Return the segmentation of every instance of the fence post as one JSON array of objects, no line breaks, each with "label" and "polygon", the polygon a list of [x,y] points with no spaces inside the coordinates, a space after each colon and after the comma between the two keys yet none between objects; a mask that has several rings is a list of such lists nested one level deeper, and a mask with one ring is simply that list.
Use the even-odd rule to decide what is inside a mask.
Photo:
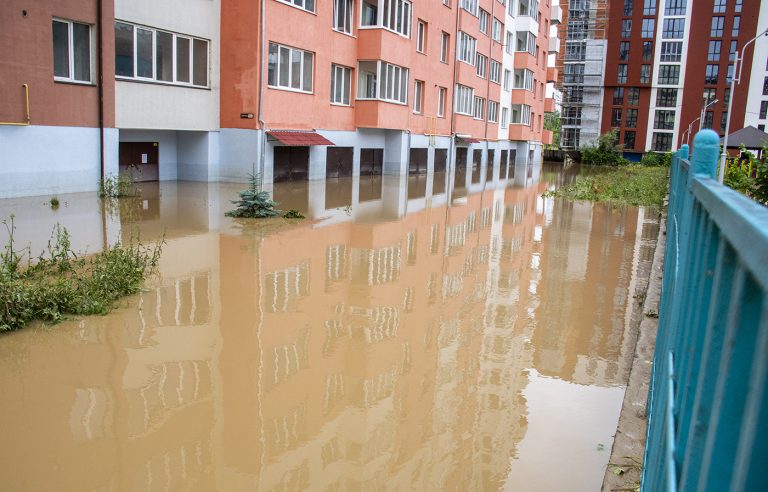
[{"label": "fence post", "polygon": [[715,178],[717,171],[717,167],[720,150],[720,139],[717,133],[710,129],[706,129],[697,133],[694,139],[694,144],[693,155],[691,161],[691,171],[693,175],[705,175],[710,178]]}]

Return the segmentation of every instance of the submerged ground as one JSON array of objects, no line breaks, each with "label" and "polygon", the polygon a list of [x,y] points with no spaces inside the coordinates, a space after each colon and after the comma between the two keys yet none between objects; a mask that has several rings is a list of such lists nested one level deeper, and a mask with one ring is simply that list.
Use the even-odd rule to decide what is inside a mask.
[{"label": "submerged ground", "polygon": [[166,235],[159,276],[108,316],[79,318],[49,328],[38,325],[0,336],[0,475],[7,490],[500,490],[599,490],[610,451],[633,353],[633,297],[639,273],[652,258],[658,224],[654,211],[540,197],[545,190],[574,179],[551,167],[538,178],[522,179],[498,189],[452,190],[425,200],[417,177],[403,194],[402,182],[368,178],[277,185],[274,193],[282,208],[304,211],[308,220],[255,222],[224,218],[240,185],[180,183],[144,184],[142,197],[102,205],[94,194],[60,195],[61,208],[51,211],[46,197],[0,201],[0,217],[15,213],[19,238],[41,248],[55,221],[70,228],[74,249],[93,251],[138,231],[146,241]]}]

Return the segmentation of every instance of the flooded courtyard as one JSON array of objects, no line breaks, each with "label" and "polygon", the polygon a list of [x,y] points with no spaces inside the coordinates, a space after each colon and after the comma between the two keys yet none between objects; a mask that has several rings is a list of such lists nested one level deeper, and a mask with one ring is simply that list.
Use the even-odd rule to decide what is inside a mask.
[{"label": "flooded courtyard", "polygon": [[111,315],[73,319],[52,327],[36,325],[0,336],[0,437],[0,474],[3,490],[152,491],[424,490],[599,491],[611,447],[634,349],[635,289],[652,258],[658,226],[656,211],[543,198],[541,193],[573,176],[546,166],[507,182],[483,183],[457,190],[432,176],[366,177],[276,184],[273,193],[284,211],[294,207],[308,216],[306,220],[247,221],[223,217],[243,184],[144,183],[141,196],[103,204],[94,193],[60,196],[60,210],[50,210],[46,197],[0,200],[0,218],[16,214],[17,241],[41,251],[56,221],[69,228],[75,251],[93,251],[138,234],[144,242],[166,237],[159,271],[141,294],[121,301]]}]

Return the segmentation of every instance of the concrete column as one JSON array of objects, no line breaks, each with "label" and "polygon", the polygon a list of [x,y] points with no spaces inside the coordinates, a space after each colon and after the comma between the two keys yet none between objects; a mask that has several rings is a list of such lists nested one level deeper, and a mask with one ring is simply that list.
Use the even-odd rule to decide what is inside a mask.
[{"label": "concrete column", "polygon": [[407,175],[408,155],[409,151],[408,144],[408,137],[406,133],[398,130],[391,130],[386,132],[385,139],[383,170],[383,175],[393,175],[391,176]]},{"label": "concrete column", "polygon": [[308,178],[310,181],[315,180],[324,180],[326,177],[326,170],[327,148],[326,146],[309,146],[309,155]]},{"label": "concrete column", "polygon": [[308,210],[310,218],[315,219],[324,215],[325,209],[326,181],[323,179],[315,179],[308,182]]}]

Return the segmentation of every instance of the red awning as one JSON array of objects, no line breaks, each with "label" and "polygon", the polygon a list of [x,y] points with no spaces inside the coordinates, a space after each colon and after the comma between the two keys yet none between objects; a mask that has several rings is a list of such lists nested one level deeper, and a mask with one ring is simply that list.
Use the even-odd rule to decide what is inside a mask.
[{"label": "red awning", "polygon": [[460,140],[466,143],[480,143],[481,141],[482,140],[470,137],[459,137]]},{"label": "red awning", "polygon": [[316,132],[310,131],[274,130],[276,131],[267,131],[268,135],[279,141],[286,146],[301,146],[324,145],[333,145],[335,144]]}]

